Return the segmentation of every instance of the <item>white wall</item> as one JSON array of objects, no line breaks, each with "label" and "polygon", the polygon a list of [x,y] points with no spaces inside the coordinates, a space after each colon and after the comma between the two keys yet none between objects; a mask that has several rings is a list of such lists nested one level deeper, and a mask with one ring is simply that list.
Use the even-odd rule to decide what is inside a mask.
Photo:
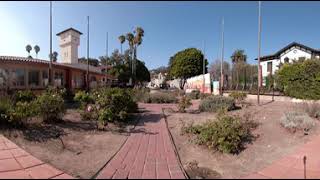
[{"label": "white wall", "polygon": [[289,63],[292,63],[293,60],[298,60],[300,56],[301,57],[306,57],[304,58],[309,59],[311,58],[311,54],[309,53],[296,48],[294,48],[289,51],[289,52],[281,54],[279,59],[270,60],[261,62],[260,64],[262,67],[262,76],[265,77],[269,75],[269,74],[267,71],[267,63],[272,61],[272,74],[273,74],[279,69],[278,64],[279,66],[280,62],[283,63],[284,63],[284,60],[287,56],[289,59]]}]

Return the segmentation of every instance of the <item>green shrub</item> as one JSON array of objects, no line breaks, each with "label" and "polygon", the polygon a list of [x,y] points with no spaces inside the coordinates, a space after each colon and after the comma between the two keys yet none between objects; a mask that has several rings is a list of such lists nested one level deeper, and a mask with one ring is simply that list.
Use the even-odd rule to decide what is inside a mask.
[{"label": "green shrub", "polygon": [[146,97],[148,97],[149,93],[150,93],[150,89],[148,88],[135,88],[131,90],[129,90],[129,92],[132,97],[134,101],[139,102],[143,102]]},{"label": "green shrub", "polygon": [[192,105],[191,100],[190,98],[186,96],[182,96],[179,101],[178,106],[178,108],[179,112],[183,113],[187,111],[185,109],[191,106]]},{"label": "green shrub", "polygon": [[13,104],[9,98],[8,98],[2,97],[4,98],[0,98],[0,123],[4,123],[5,124],[9,122],[10,120],[10,112],[13,107]]},{"label": "green shrub", "polygon": [[301,61],[293,63],[284,64],[277,72],[275,77],[277,86],[282,88],[286,95],[296,98],[303,99],[320,100],[320,70],[319,72],[320,66],[320,61],[316,59]]},{"label": "green shrub", "polygon": [[27,125],[30,119],[38,114],[38,109],[36,104],[35,101],[29,102],[22,102],[20,101],[15,104],[14,108],[11,108],[9,112],[10,118],[10,123],[11,123],[15,125]]},{"label": "green shrub", "polygon": [[25,90],[23,91],[19,91],[16,93],[15,93],[14,97],[14,101],[17,102],[29,102],[33,101],[36,97],[33,93],[33,92],[29,90]]},{"label": "green shrub", "polygon": [[183,129],[184,133],[187,133],[196,135],[196,142],[201,145],[205,145],[209,148],[214,148],[222,152],[227,153],[238,153],[243,150],[246,143],[252,141],[253,137],[251,132],[252,126],[247,124],[252,124],[252,122],[240,120],[242,119],[236,116],[222,115],[218,117],[217,121],[209,121],[202,125],[192,126]]},{"label": "green shrub", "polygon": [[236,92],[232,92],[228,95],[231,97],[235,100],[235,102],[242,105],[244,101],[247,96],[247,94],[243,92],[235,91]]},{"label": "green shrub", "polygon": [[201,100],[214,95],[206,93],[202,93],[201,92],[200,97]]},{"label": "green shrub", "polygon": [[61,120],[66,110],[64,104],[64,100],[61,95],[60,93],[49,92],[45,92],[36,99],[36,103],[38,107],[39,111],[39,115],[42,117],[45,122],[52,122],[56,121]]},{"label": "green shrub", "polygon": [[191,99],[199,99],[200,98],[200,94],[201,94],[199,90],[192,90],[191,92],[186,95]]},{"label": "green shrub", "polygon": [[76,102],[80,102],[82,106],[86,106],[87,104],[94,103],[94,102],[93,98],[89,95],[90,94],[85,92],[85,91],[79,91],[75,94],[74,99]]},{"label": "green shrub", "polygon": [[320,118],[320,104],[316,102],[312,102],[310,103],[303,103],[298,105],[297,110],[301,110],[301,109],[311,117],[314,118]]},{"label": "green shrub", "polygon": [[98,111],[94,104],[89,104],[85,106],[84,107],[80,112],[81,120],[86,121],[97,121],[99,117]]},{"label": "green shrub", "polygon": [[235,109],[235,103],[234,99],[230,97],[216,96],[210,96],[202,100],[201,101],[199,106],[199,110],[203,112],[216,112],[221,109],[231,110]]},{"label": "green shrub", "polygon": [[307,131],[311,129],[314,125],[315,127],[315,122],[307,113],[294,111],[288,111],[290,112],[286,112],[280,120],[281,125],[285,128],[289,130],[294,132],[297,130],[303,130]]},{"label": "green shrub", "polygon": [[99,120],[110,121],[125,121],[127,118],[126,114],[131,113],[133,113],[137,111],[137,104],[133,99],[129,92],[127,90],[118,88],[107,88],[100,92],[101,93],[95,101],[98,108],[101,112],[98,114],[104,117],[99,117]]},{"label": "green shrub", "polygon": [[155,93],[151,93],[145,98],[144,102],[147,103],[176,103],[178,102],[178,100],[174,94],[161,92],[157,92]]}]

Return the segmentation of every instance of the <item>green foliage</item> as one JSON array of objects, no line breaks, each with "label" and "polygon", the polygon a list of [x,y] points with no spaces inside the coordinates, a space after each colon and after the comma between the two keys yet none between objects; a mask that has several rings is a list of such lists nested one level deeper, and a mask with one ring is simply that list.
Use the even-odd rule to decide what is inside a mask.
[{"label": "green foliage", "polygon": [[11,108],[9,112],[10,118],[10,122],[15,125],[26,125],[30,119],[38,114],[38,110],[37,105],[35,102],[36,101],[28,102],[22,102],[20,101],[15,104],[14,108]]},{"label": "green foliage", "polygon": [[179,112],[183,113],[187,111],[185,109],[190,107],[192,105],[191,100],[191,99],[186,96],[182,96],[179,101],[178,106]]},{"label": "green foliage", "polygon": [[33,93],[33,92],[29,90],[25,90],[23,91],[19,91],[16,93],[15,93],[14,97],[14,101],[17,102],[29,102],[33,101],[36,97]]},{"label": "green foliage", "polygon": [[6,97],[2,97],[1,99],[0,97],[0,121],[1,125],[3,123],[5,124],[9,122],[10,118],[10,112],[13,107],[13,105],[10,99]]},{"label": "green foliage", "polygon": [[90,103],[93,103],[94,100],[93,99],[89,94],[90,93],[86,93],[85,91],[79,91],[75,94],[74,99],[75,101],[81,103],[82,106],[85,106]]},{"label": "green foliage", "polygon": [[311,59],[310,60],[300,61],[288,64],[284,64],[277,72],[276,76],[276,80],[277,86],[281,87],[286,95],[296,98],[303,99],[320,100],[320,90],[319,92],[320,86],[320,61]]},{"label": "green foliage", "polygon": [[307,131],[311,129],[314,125],[315,127],[315,122],[312,118],[311,119],[307,113],[294,111],[288,111],[290,112],[286,112],[280,120],[280,124],[285,128],[289,130],[294,132],[297,130],[303,130]]},{"label": "green foliage", "polygon": [[217,112],[218,110],[225,109],[230,111],[231,110],[235,109],[235,103],[234,99],[230,97],[216,96],[210,96],[202,100],[201,101],[199,106],[199,110],[203,112]]},{"label": "green foliage", "polygon": [[146,97],[148,97],[149,93],[150,93],[150,89],[148,88],[135,88],[130,90],[129,91],[129,92],[132,97],[134,101],[139,102],[143,102]]},{"label": "green foliage", "polygon": [[297,111],[299,110],[303,110],[303,112],[307,113],[310,117],[315,118],[320,118],[320,104],[316,102],[312,102],[310,103],[305,103],[299,104],[298,108],[297,106]]},{"label": "green foliage", "polygon": [[234,99],[236,103],[238,103],[242,105],[244,101],[247,96],[247,94],[243,92],[238,91],[234,91],[232,92],[228,95]]},{"label": "green foliage", "polygon": [[184,133],[196,135],[196,142],[201,145],[205,145],[209,148],[214,148],[222,152],[227,153],[238,153],[244,149],[244,145],[248,142],[252,141],[253,137],[251,130],[257,126],[251,121],[243,121],[240,117],[234,116],[230,116],[223,114],[224,115],[219,115],[217,121],[209,121],[201,125],[185,127],[184,126],[182,130]]},{"label": "green foliage", "polygon": [[134,92],[125,89],[115,88],[101,88],[92,92],[89,96],[93,98],[92,104],[87,104],[86,108],[81,112],[82,120],[90,120],[97,121],[99,124],[98,128],[103,127],[109,122],[125,122],[128,118],[129,114],[137,111],[137,104],[135,100],[134,102],[133,96]]},{"label": "green foliage", "polygon": [[200,94],[201,94],[199,90],[192,90],[190,94],[189,92],[187,95],[190,99],[199,99],[200,98]]},{"label": "green foliage", "polygon": [[[177,52],[174,56],[170,58],[169,67],[169,76],[172,78],[179,78],[181,79],[180,88],[183,89],[186,79],[203,73],[203,61],[204,57],[201,51],[195,48],[189,48],[184,50]],[[205,59],[205,61],[206,68],[208,63]],[[207,69],[205,69],[205,72],[207,72]]]},{"label": "green foliage", "polygon": [[64,104],[64,100],[61,95],[60,93],[45,92],[36,99],[36,103],[39,109],[39,114],[43,119],[46,122],[54,122],[62,119],[62,117],[64,114],[66,110]]},{"label": "green foliage", "polygon": [[177,103],[178,101],[178,100],[174,94],[161,92],[157,92],[155,93],[151,93],[148,95],[147,96],[144,101],[146,103],[160,103],[158,104],[167,103]]},{"label": "green foliage", "polygon": [[200,96],[201,101],[202,100],[208,97],[213,96],[212,94],[205,93],[201,93]]}]

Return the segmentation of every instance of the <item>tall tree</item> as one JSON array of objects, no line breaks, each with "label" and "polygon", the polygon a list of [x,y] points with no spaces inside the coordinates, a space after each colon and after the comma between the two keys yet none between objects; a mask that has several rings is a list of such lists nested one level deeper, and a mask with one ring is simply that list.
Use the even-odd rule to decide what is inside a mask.
[{"label": "tall tree", "polygon": [[[95,67],[99,66],[99,60],[94,58],[89,58],[89,65],[93,66],[97,66]],[[87,59],[88,58],[82,57],[78,59],[79,64],[80,63],[87,64]]]},{"label": "tall tree", "polygon": [[58,57],[58,53],[55,51],[54,50],[52,60],[53,62],[57,62]]},{"label": "tall tree", "polygon": [[123,52],[122,46],[126,39],[126,37],[124,35],[120,35],[118,38],[120,42],[121,48],[121,55]]},{"label": "tall tree", "polygon": [[[221,75],[221,60],[218,59],[216,60],[211,64],[210,63],[209,72],[211,76],[212,78],[213,76],[213,80],[219,80]],[[230,64],[228,62],[224,61],[223,62],[223,70],[225,79],[227,79],[227,78],[230,74]]]},{"label": "tall tree", "polygon": [[231,57],[232,63],[245,62],[246,62],[247,58],[247,55],[246,55],[244,50],[240,49],[238,49],[234,51]]},{"label": "tall tree", "polygon": [[26,50],[28,53],[29,58],[30,57],[30,53],[32,49],[32,46],[28,44],[27,46],[26,44]]},{"label": "tall tree", "polygon": [[37,45],[35,45],[34,48],[36,54],[36,58],[38,58],[38,54],[40,50],[40,47]]},{"label": "tall tree", "polygon": [[[170,58],[169,65],[169,74],[171,78],[179,78],[180,80],[180,88],[183,89],[187,79],[191,77],[199,75],[203,73],[203,61],[204,57],[203,53],[199,50],[195,48],[190,48],[177,52],[174,56]],[[207,72],[207,67],[208,63],[207,59],[205,59],[205,72]]]}]

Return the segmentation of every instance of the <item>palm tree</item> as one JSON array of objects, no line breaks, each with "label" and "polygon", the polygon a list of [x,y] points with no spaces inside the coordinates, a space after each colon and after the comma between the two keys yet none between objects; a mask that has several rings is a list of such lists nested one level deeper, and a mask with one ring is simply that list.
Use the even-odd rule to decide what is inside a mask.
[{"label": "palm tree", "polygon": [[137,28],[134,30],[135,35],[134,38],[134,55],[133,70],[134,74],[136,74],[136,66],[137,54],[137,50],[138,46],[142,44],[142,37],[144,36],[144,32],[143,28],[139,27],[135,27]]},{"label": "palm tree", "polygon": [[36,53],[36,58],[38,58],[38,54],[40,50],[40,48],[37,44],[36,46],[35,44],[34,49]]},{"label": "palm tree", "polygon": [[56,62],[57,60],[58,54],[55,50],[53,53],[53,57],[52,58],[53,62]]},{"label": "palm tree", "polygon": [[120,42],[121,46],[121,55],[123,53],[122,50],[122,46],[126,39],[127,38],[123,35],[120,35],[118,38]]},{"label": "palm tree", "polygon": [[244,50],[240,49],[238,49],[234,51],[231,57],[231,58],[233,65],[234,68],[236,72],[235,71],[236,75],[237,82],[236,87],[236,89],[238,89],[239,81],[239,72],[243,67],[243,63],[245,63],[247,59],[247,55],[246,55]]},{"label": "palm tree", "polygon": [[231,57],[232,61],[232,63],[245,62],[246,62],[247,58],[247,56],[244,51],[245,50],[239,49],[238,49],[234,51]]},{"label": "palm tree", "polygon": [[[132,64],[133,65],[132,61],[133,57],[132,56],[134,45],[134,35],[131,33],[127,33],[126,35],[126,39],[128,43],[131,56],[131,67],[134,68],[133,67]],[[132,74],[133,72],[133,68],[132,70]]]},{"label": "palm tree", "polygon": [[30,53],[32,49],[32,46],[28,44],[26,47],[26,51],[28,52],[30,58]]}]

